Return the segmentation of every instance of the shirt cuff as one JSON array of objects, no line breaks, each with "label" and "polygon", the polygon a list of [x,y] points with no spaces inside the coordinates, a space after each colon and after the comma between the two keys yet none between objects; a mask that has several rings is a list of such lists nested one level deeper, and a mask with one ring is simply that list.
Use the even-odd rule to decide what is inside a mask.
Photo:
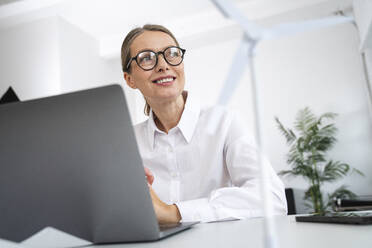
[{"label": "shirt cuff", "polygon": [[209,203],[208,198],[202,198],[198,199],[186,201],[175,203],[177,206],[179,210],[181,217],[181,222],[194,222],[196,221],[207,222],[216,220],[217,218],[216,210],[212,207],[211,207]]}]

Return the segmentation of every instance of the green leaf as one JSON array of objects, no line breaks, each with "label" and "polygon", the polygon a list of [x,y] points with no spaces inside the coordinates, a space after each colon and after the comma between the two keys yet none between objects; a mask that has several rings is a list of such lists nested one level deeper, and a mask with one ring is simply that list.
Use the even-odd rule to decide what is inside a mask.
[{"label": "green leaf", "polygon": [[287,155],[287,163],[293,166],[302,165],[306,164],[305,163],[303,154],[295,147],[297,146],[292,146],[288,154]]},{"label": "green leaf", "polygon": [[319,136],[325,136],[330,137],[334,136],[337,132],[338,130],[335,126],[334,124],[329,124],[321,128],[320,129],[318,133]]},{"label": "green leaf", "polygon": [[307,179],[310,179],[314,177],[314,171],[312,167],[310,166],[302,165],[298,165],[295,167],[291,169],[293,170],[283,170],[278,173],[278,175],[283,176],[289,175],[296,176],[302,176]]},{"label": "green leaf", "polygon": [[325,182],[329,182],[337,180],[347,175],[350,169],[350,167],[348,164],[339,162],[340,161],[335,161],[330,160],[325,166],[319,178],[321,182],[322,181]]},{"label": "green leaf", "polygon": [[285,137],[287,142],[287,144],[291,144],[296,138],[296,136],[293,132],[293,131],[289,129],[287,130],[282,124],[276,116],[275,119],[277,123],[278,127],[281,132]]},{"label": "green leaf", "polygon": [[319,153],[317,153],[313,154],[315,155],[311,154],[306,158],[309,160],[309,163],[313,162],[318,163],[325,162],[326,160],[323,154]]},{"label": "green leaf", "polygon": [[331,120],[335,119],[338,115],[338,114],[330,112],[328,112],[323,114],[319,117],[318,122],[320,124],[321,124],[324,118],[325,119],[331,119]]},{"label": "green leaf", "polygon": [[296,130],[297,130],[304,136],[306,135],[314,124],[316,124],[317,120],[314,114],[313,115],[308,107],[305,107],[305,108],[299,111],[296,117],[295,126]]},{"label": "green leaf", "polygon": [[351,172],[351,174],[356,173],[360,175],[361,176],[365,176],[364,173],[359,170],[355,168],[353,168]]},{"label": "green leaf", "polygon": [[331,149],[334,145],[336,141],[337,140],[333,137],[321,136],[316,136],[315,138],[314,136],[314,141],[312,145],[315,149],[320,151],[325,152]]},{"label": "green leaf", "polygon": [[278,172],[278,175],[281,176],[292,176],[297,175],[293,172],[295,171],[289,170],[282,170]]}]

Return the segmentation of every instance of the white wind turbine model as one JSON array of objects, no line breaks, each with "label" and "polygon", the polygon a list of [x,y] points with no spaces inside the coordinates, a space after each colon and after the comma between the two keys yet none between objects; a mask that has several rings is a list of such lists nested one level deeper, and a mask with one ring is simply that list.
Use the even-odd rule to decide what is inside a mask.
[{"label": "white wind turbine model", "polygon": [[[235,54],[231,67],[224,85],[219,96],[218,103],[224,105],[228,103],[238,84],[246,66],[249,65],[253,94],[253,107],[255,118],[255,131],[258,155],[258,162],[260,166],[261,191],[264,213],[264,234],[265,248],[275,248],[279,247],[274,227],[273,212],[269,187],[270,182],[267,179],[267,169],[263,162],[263,143],[261,126],[262,126],[260,114],[261,112],[258,96],[259,94],[255,75],[254,60],[253,61],[256,47],[260,41],[265,40],[274,39],[282,36],[286,36],[321,28],[354,21],[353,17],[339,16],[333,16],[325,18],[300,22],[280,24],[270,28],[263,28],[248,20],[243,13],[227,0],[211,0],[226,18],[230,18],[237,22],[243,30],[244,35],[238,49]],[[212,131],[215,128],[211,127]]]}]

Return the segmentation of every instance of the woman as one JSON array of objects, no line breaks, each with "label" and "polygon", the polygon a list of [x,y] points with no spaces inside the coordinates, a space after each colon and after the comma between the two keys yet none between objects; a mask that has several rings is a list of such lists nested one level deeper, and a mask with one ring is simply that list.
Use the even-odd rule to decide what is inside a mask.
[{"label": "woman", "polygon": [[[157,217],[159,223],[176,223],[182,221],[212,221],[233,218],[244,218],[262,216],[259,183],[259,169],[256,157],[256,151],[251,138],[239,124],[235,115],[224,109],[217,119],[216,115],[222,111],[216,107],[201,109],[191,93],[184,91],[185,80],[183,58],[185,54],[185,50],[179,47],[179,43],[170,31],[161,25],[146,25],[141,28],[137,28],[128,33],[122,45],[121,53],[122,65],[125,81],[131,88],[140,90],[146,101],[145,112],[150,118],[134,127],[139,148],[144,164],[150,192]],[[286,214],[286,203],[283,184],[268,163],[272,195],[275,214]],[[208,132],[208,121],[212,119],[218,121],[215,133]]]}]

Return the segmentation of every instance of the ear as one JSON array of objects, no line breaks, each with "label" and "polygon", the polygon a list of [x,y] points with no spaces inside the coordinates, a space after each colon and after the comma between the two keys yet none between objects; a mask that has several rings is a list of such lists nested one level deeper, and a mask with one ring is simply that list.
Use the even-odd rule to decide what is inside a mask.
[{"label": "ear", "polygon": [[124,72],[124,78],[128,86],[132,88],[133,89],[137,89],[136,85],[133,78],[128,72]]}]

